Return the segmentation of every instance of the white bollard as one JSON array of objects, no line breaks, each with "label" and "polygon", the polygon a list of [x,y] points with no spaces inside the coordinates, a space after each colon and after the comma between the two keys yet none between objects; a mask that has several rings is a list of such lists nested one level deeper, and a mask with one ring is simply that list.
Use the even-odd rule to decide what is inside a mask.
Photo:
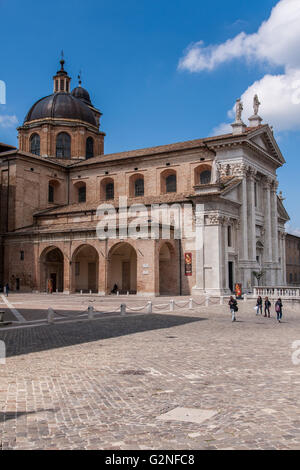
[{"label": "white bollard", "polygon": [[193,300],[191,297],[189,300],[189,310],[192,310],[193,308]]},{"label": "white bollard", "polygon": [[121,307],[121,315],[126,315],[126,304],[121,304],[120,309]]},{"label": "white bollard", "polygon": [[89,290],[89,294],[91,295],[92,294],[92,290]]},{"label": "white bollard", "polygon": [[56,293],[58,293],[58,289],[56,289]]},{"label": "white bollard", "polygon": [[152,312],[152,303],[150,300],[147,305],[147,313],[151,314]]},{"label": "white bollard", "polygon": [[127,296],[129,296],[129,291],[127,291]]},{"label": "white bollard", "polygon": [[174,311],[174,300],[170,300],[170,311]]},{"label": "white bollard", "polygon": [[119,296],[119,291],[117,291],[117,296]]},{"label": "white bollard", "polygon": [[81,296],[83,292],[81,289],[80,292]]},{"label": "white bollard", "polygon": [[54,318],[55,314],[53,309],[52,308],[48,308],[48,313],[47,320],[49,324],[55,323],[54,322]]},{"label": "white bollard", "polygon": [[205,300],[205,306],[208,307],[209,305],[209,296],[207,296]]},{"label": "white bollard", "polygon": [[220,296],[220,305],[223,305],[224,303],[224,297],[222,296]]},{"label": "white bollard", "polygon": [[247,299],[247,294],[244,294],[244,300],[246,303]]},{"label": "white bollard", "polygon": [[94,307],[92,306],[88,306],[88,320],[93,320],[94,316]]}]

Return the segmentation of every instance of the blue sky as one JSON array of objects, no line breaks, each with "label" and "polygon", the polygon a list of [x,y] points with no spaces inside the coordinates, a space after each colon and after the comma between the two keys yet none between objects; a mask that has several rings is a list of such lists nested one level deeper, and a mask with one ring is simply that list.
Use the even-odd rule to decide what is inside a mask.
[{"label": "blue sky", "polygon": [[[284,102],[279,84],[292,88],[300,75],[300,60],[298,56],[300,35],[290,22],[297,16],[299,0],[206,1],[192,0],[100,0],[44,1],[0,0],[0,79],[5,81],[7,88],[7,104],[0,106],[0,141],[16,145],[16,125],[22,123],[26,113],[35,100],[52,93],[52,77],[58,68],[60,51],[64,50],[66,62],[65,68],[73,78],[72,85],[76,87],[78,70],[82,70],[83,86],[89,90],[93,103],[103,112],[102,129],[106,132],[105,153],[114,152],[210,136],[215,128],[222,129],[231,121],[228,113],[233,106],[236,98],[242,96],[246,103],[244,121],[249,115],[247,101],[256,86],[262,103],[261,115],[274,125],[276,136],[287,163],[279,172],[280,189],[286,198],[285,204],[292,220],[290,230],[300,230],[300,213],[298,209],[299,186],[297,178],[300,168],[298,149],[300,145],[300,103],[289,103],[289,96]],[[10,128],[5,122],[4,116],[10,116]],[[272,36],[277,44],[277,49],[272,47]]]}]

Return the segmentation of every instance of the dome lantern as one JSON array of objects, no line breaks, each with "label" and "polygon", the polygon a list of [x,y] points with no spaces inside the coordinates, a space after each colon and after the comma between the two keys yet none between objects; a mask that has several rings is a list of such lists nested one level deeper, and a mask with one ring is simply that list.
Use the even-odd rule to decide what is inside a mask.
[{"label": "dome lantern", "polygon": [[64,69],[65,60],[64,59],[64,55],[63,50],[61,54],[61,58],[60,62],[61,66],[60,70],[58,70],[56,75],[53,78],[53,93],[57,93],[62,92],[69,93],[70,91],[70,83],[71,79],[68,75],[68,74]]}]

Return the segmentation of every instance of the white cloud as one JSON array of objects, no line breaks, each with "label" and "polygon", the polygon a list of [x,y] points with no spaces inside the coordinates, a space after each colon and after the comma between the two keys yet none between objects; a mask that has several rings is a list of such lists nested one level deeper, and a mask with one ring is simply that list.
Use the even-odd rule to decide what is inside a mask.
[{"label": "white cloud", "polygon": [[185,55],[181,59],[179,63],[179,68],[188,70],[192,72],[197,72],[205,70],[212,70],[223,63],[239,58],[244,58],[252,60],[266,61],[271,64],[292,67],[296,67],[300,66],[299,44],[300,40],[300,30],[299,26],[300,18],[300,0],[280,0],[273,9],[270,16],[267,21],[263,22],[256,33],[248,35],[242,32],[233,38],[228,40],[222,44],[205,46],[202,40],[190,45]]},{"label": "white cloud", "polygon": [[[258,93],[261,103],[260,114],[266,122],[274,126],[277,131],[294,130],[300,130],[300,56],[299,52],[300,36],[300,0],[280,0],[273,9],[268,19],[263,22],[256,33],[248,35],[243,32],[222,44],[205,47],[202,41],[191,45],[186,54],[179,62],[179,68],[188,70],[192,72],[200,72],[214,69],[224,63],[237,59],[243,58],[249,61],[259,61],[285,68],[283,73],[276,75],[268,74],[248,87],[241,97],[244,105],[244,121],[253,114],[252,104],[254,95]],[[227,123],[222,123],[214,129],[215,135],[229,129]],[[228,116],[232,121],[234,117],[234,107],[228,112]]]},{"label": "white cloud", "polygon": [[292,235],[299,236],[300,238],[300,228],[297,228],[293,227],[289,222],[286,226],[286,232]]},{"label": "white cloud", "polygon": [[16,116],[14,115],[0,115],[0,127],[5,128],[15,127],[18,123],[18,120]]}]

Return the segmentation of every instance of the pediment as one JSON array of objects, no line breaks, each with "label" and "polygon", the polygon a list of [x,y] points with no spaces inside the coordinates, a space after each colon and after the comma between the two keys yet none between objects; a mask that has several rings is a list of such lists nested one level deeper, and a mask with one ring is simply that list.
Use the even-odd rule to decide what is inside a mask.
[{"label": "pediment", "polygon": [[277,160],[280,165],[284,164],[285,160],[282,154],[278,145],[271,129],[269,126],[264,126],[259,128],[248,135],[248,142],[258,150],[262,151],[266,155],[267,155],[273,159]]}]

